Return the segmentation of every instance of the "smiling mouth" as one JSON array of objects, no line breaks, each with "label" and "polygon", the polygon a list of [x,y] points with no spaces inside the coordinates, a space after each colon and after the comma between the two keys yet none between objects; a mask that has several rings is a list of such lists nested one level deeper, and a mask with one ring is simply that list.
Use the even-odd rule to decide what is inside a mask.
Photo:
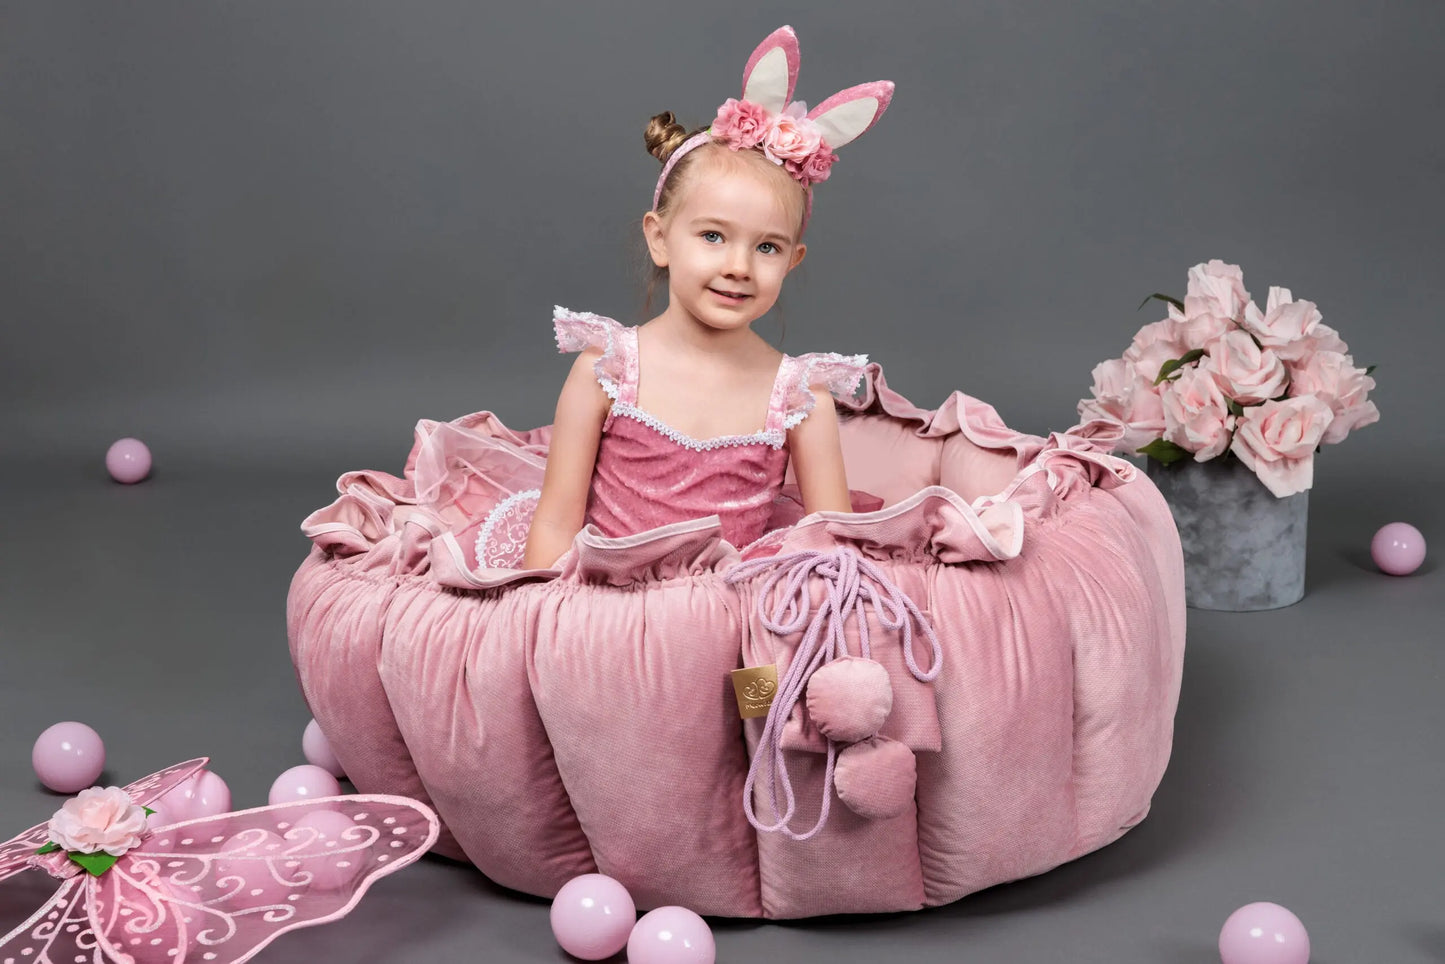
[{"label": "smiling mouth", "polygon": [[734,302],[741,302],[750,296],[748,294],[723,291],[716,289],[707,289],[725,299]]}]

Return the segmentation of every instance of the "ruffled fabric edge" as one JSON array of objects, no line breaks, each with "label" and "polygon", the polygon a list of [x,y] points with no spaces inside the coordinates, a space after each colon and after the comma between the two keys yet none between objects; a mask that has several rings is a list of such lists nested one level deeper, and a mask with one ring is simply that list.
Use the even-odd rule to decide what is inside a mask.
[{"label": "ruffled fabric edge", "polygon": [[856,397],[859,384],[866,378],[869,362],[866,354],[843,355],[835,352],[811,352],[796,356],[787,356],[792,369],[787,380],[788,388],[784,404],[783,428],[789,430],[801,423],[812,411],[816,403],[812,390],[813,386],[826,387],[833,396],[841,401],[851,401]]},{"label": "ruffled fabric edge", "polygon": [[607,395],[614,401],[619,400],[620,386],[627,383],[627,355],[619,350],[624,326],[613,319],[588,312],[575,312],[560,306],[554,306],[553,325],[559,353],[575,353],[594,347],[602,349],[602,354],[594,364],[594,372]]}]

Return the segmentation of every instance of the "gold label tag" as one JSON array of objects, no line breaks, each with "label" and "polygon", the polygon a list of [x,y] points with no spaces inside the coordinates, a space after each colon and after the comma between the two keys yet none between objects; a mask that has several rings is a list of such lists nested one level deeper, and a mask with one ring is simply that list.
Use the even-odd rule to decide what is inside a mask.
[{"label": "gold label tag", "polygon": [[741,718],[746,719],[766,716],[768,712],[778,688],[777,666],[770,664],[761,666],[749,667],[732,671],[731,677]]}]

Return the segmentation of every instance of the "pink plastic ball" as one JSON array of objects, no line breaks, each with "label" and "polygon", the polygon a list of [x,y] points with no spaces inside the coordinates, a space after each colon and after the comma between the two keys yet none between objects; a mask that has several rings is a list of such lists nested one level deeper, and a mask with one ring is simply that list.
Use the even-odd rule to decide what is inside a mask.
[{"label": "pink plastic ball", "polygon": [[229,895],[226,909],[241,909],[284,904],[288,894],[300,891],[299,885],[293,886],[286,881],[294,879],[294,870],[285,866],[286,858],[282,855],[287,845],[278,834],[259,828],[252,828],[235,834],[222,843],[217,852],[233,855],[216,860],[213,881],[220,894]]},{"label": "pink plastic ball", "polygon": [[105,751],[103,742],[96,731],[83,723],[68,721],[54,724],[40,734],[32,748],[32,766],[43,786],[60,793],[72,794],[95,785],[105,765]]},{"label": "pink plastic ball", "polygon": [[121,483],[132,484],[144,479],[150,472],[152,465],[152,459],[150,451],[146,445],[138,439],[127,437],[118,440],[111,445],[106,454],[106,467],[112,478]]},{"label": "pink plastic ball", "polygon": [[1222,964],[1307,964],[1310,954],[1310,944],[1307,932],[1298,917],[1286,908],[1270,902],[1258,902],[1243,906],[1231,914],[1224,924],[1219,937],[1219,947]]},{"label": "pink plastic ball", "polygon": [[628,945],[629,937],[637,921],[635,904],[625,887],[615,879],[601,874],[586,874],[574,878],[563,885],[551,905],[550,920],[553,933],[559,944],[567,953],[584,960],[601,960],[612,956]]},{"label": "pink plastic ball", "polygon": [[[202,770],[173,788],[150,806],[161,813],[169,824],[198,818],[218,815],[230,811],[232,802],[228,785],[216,774],[207,770]],[[148,823],[152,826],[165,826],[153,816]]]},{"label": "pink plastic ball", "polygon": [[654,910],[643,916],[634,927],[627,943],[627,959],[630,964],[714,964],[716,957],[715,941],[710,929],[704,920],[691,910],[677,906],[665,906]]},{"label": "pink plastic ball", "polygon": [[273,805],[300,800],[307,800],[341,795],[340,786],[336,778],[325,770],[315,765],[307,764],[290,768],[279,775],[270,788],[268,802]]},{"label": "pink plastic ball", "polygon": [[1374,536],[1371,543],[1371,555],[1377,566],[1387,574],[1400,576],[1412,574],[1423,563],[1426,553],[1426,543],[1422,533],[1415,526],[1402,522],[1394,522],[1381,527]]},{"label": "pink plastic ball", "polygon": [[302,739],[303,754],[309,763],[325,770],[335,777],[340,778],[344,776],[344,771],[315,719],[312,719],[305,728]]},{"label": "pink plastic ball", "polygon": [[285,834],[288,850],[300,844],[304,845],[300,852],[308,854],[321,854],[303,858],[301,868],[313,875],[313,887],[330,890],[339,890],[350,884],[360,872],[369,855],[365,849],[350,853],[344,852],[348,847],[360,844],[364,839],[360,832],[353,833],[349,839],[345,837],[346,832],[357,826],[356,822],[340,812],[329,810],[315,810],[298,820]]}]

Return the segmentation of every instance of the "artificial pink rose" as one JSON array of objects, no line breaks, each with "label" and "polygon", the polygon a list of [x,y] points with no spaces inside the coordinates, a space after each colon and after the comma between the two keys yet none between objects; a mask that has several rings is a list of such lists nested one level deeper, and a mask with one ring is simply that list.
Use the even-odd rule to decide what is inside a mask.
[{"label": "artificial pink rose", "polygon": [[1246,306],[1242,325],[1253,334],[1264,347],[1269,348],[1282,355],[1281,349],[1305,340],[1319,324],[1322,317],[1315,304],[1308,301],[1294,301],[1288,288],[1271,287],[1265,311],[1261,312],[1252,301]]},{"label": "artificial pink rose", "polygon": [[814,123],[798,113],[798,104],[793,104],[772,118],[764,134],[762,142],[764,154],[775,163],[782,165],[787,161],[802,162],[822,147],[822,134]]},{"label": "artificial pink rose", "polygon": [[1123,433],[1115,446],[1131,454],[1159,437],[1164,429],[1164,419],[1156,387],[1137,375],[1132,365],[1122,359],[1112,359],[1096,366],[1093,371],[1093,398],[1080,400],[1077,409],[1082,421],[1101,419],[1119,424]]},{"label": "artificial pink rose", "polygon": [[1232,329],[1211,343],[1206,350],[1221,387],[1230,398],[1244,405],[1260,403],[1283,394],[1288,382],[1288,373],[1282,360],[1272,350],[1258,346],[1249,333],[1241,329]]},{"label": "artificial pink rose", "polygon": [[49,839],[65,850],[91,854],[100,851],[119,857],[140,843],[146,820],[144,808],[133,803],[130,796],[118,787],[91,787],[66,802],[49,821]]},{"label": "artificial pink rose", "polygon": [[1231,451],[1254,472],[1271,492],[1281,498],[1309,489],[1312,484],[1313,455],[1333,417],[1328,406],[1313,395],[1278,401],[1268,401],[1258,407],[1247,408],[1237,422]]},{"label": "artificial pink rose", "polygon": [[1160,397],[1165,423],[1164,438],[1193,453],[1196,461],[1204,462],[1221,454],[1229,447],[1235,417],[1229,413],[1227,402],[1212,371],[1202,367],[1187,368],[1178,378],[1160,384]]},{"label": "artificial pink rose", "polygon": [[1203,313],[1189,317],[1171,304],[1169,308],[1170,340],[1182,348],[1182,352],[1205,348],[1210,343],[1235,326],[1231,320],[1207,313]]},{"label": "artificial pink rose", "polygon": [[1157,379],[1163,364],[1167,361],[1181,357],[1188,350],[1179,338],[1180,332],[1178,326],[1171,318],[1146,325],[1140,329],[1123,355],[1123,360],[1131,364],[1140,377],[1152,383]]},{"label": "artificial pink rose", "polygon": [[1355,367],[1351,356],[1335,351],[1318,351],[1309,356],[1300,367],[1292,367],[1291,397],[1313,396],[1329,407],[1334,416],[1322,439],[1325,444],[1335,444],[1343,440],[1351,430],[1379,421],[1379,411],[1368,399],[1368,393],[1375,388],[1375,381],[1362,369]]},{"label": "artificial pink rose", "polygon": [[825,141],[821,141],[819,149],[802,161],[785,161],[785,167],[795,176],[807,183],[817,183],[827,180],[830,175],[830,168],[838,159],[836,154],[830,152]]},{"label": "artificial pink rose", "polygon": [[749,101],[729,98],[720,107],[718,113],[711,126],[711,131],[714,138],[721,140],[734,150],[750,148],[762,143],[773,115],[766,108]]},{"label": "artificial pink rose", "polygon": [[1245,305],[1251,300],[1244,287],[1241,268],[1216,260],[1196,265],[1189,270],[1186,296],[1184,300],[1184,314],[1188,319],[1200,315],[1209,315],[1237,322],[1241,320]]},{"label": "artificial pink rose", "polygon": [[1349,349],[1336,330],[1321,321],[1312,327],[1307,335],[1300,339],[1273,349],[1283,360],[1300,363],[1306,362],[1309,356],[1319,351],[1332,351],[1341,354],[1349,354]]}]

